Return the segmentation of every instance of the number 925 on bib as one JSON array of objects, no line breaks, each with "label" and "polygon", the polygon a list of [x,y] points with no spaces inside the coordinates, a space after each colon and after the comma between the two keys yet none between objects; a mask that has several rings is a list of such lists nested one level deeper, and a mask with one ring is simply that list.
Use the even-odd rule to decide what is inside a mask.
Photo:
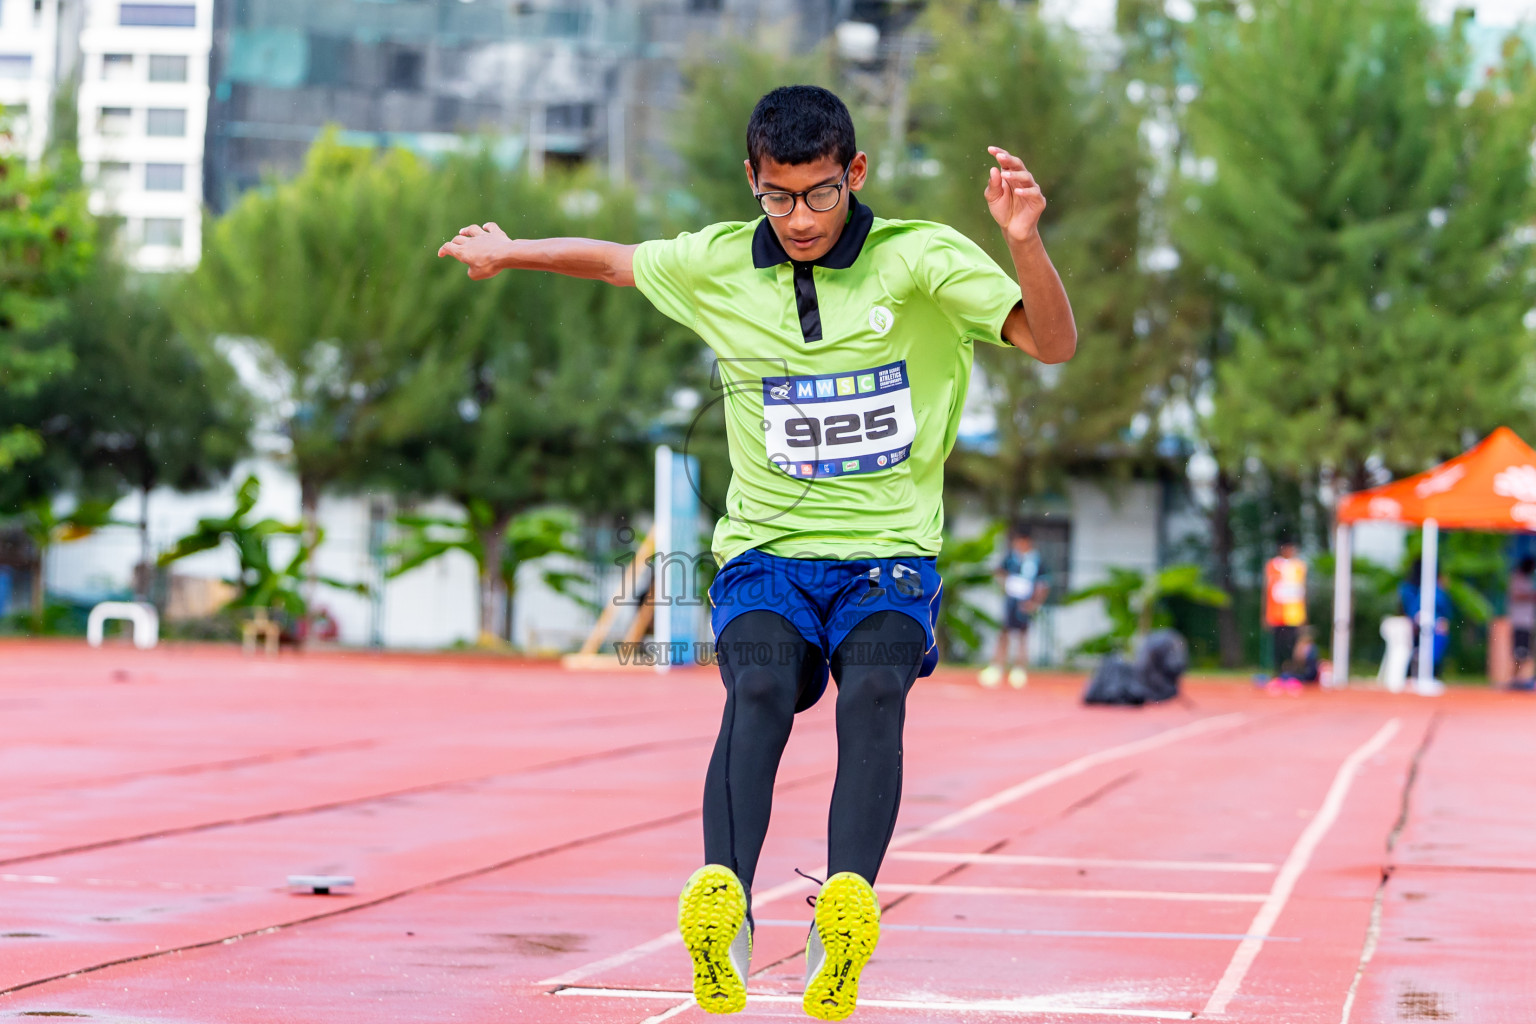
[{"label": "number 925 on bib", "polygon": [[916,433],[909,380],[904,360],[873,368],[832,374],[763,378],[764,432],[768,461],[790,476],[825,477],[886,471],[908,458]]}]

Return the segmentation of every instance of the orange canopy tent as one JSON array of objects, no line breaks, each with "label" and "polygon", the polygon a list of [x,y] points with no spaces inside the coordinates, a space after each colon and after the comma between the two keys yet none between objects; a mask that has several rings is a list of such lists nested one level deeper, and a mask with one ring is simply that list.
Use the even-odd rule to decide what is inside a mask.
[{"label": "orange canopy tent", "polygon": [[[1499,428],[1470,450],[1430,470],[1390,484],[1345,496],[1337,508],[1334,653],[1336,679],[1343,683],[1347,673],[1351,611],[1351,525],[1359,521],[1381,521],[1419,525],[1424,529],[1421,590],[1425,604],[1418,613],[1421,629],[1432,628],[1439,528],[1503,531],[1536,531],[1536,452],[1507,427]],[[1418,671],[1420,684],[1428,685],[1432,675],[1432,644],[1421,644]]]}]

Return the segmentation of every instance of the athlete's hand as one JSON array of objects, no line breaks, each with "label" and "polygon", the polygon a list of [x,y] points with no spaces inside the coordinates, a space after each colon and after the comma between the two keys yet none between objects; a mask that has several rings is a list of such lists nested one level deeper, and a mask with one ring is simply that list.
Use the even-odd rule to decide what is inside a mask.
[{"label": "athlete's hand", "polygon": [[1038,184],[1020,159],[1001,148],[987,147],[999,166],[990,169],[985,195],[990,212],[1010,242],[1027,242],[1036,237],[1039,219],[1046,206],[1046,201]]},{"label": "athlete's hand", "polygon": [[482,225],[470,225],[463,228],[453,239],[441,246],[437,253],[439,257],[449,256],[458,260],[468,266],[468,276],[474,280],[483,280],[495,276],[501,269],[498,262],[511,239],[493,221]]}]

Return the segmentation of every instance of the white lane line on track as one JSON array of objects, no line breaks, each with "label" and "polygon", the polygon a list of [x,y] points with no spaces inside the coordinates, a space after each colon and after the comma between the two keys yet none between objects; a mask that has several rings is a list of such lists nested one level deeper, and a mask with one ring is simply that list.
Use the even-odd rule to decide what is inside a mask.
[{"label": "white lane line on track", "polygon": [[[1039,997],[1026,997],[1012,1000],[936,1001],[859,999],[860,1009],[878,1008],[923,1011],[944,1011],[954,1013],[986,1013],[1004,1015],[1072,1014],[1127,1017],[1141,1019],[1190,1020],[1195,1016],[1192,1012],[1094,1007],[1052,1004]],[[649,1018],[641,1024],[657,1024],[693,1005],[692,997],[688,992],[617,988],[569,987],[554,993],[559,996],[670,1000],[687,1000],[663,1014]],[[749,993],[748,1004],[779,1003],[801,1004],[801,995],[773,993]]]},{"label": "white lane line on track", "polygon": [[1262,902],[1269,898],[1263,893],[1210,893],[1144,890],[1045,888],[974,886],[943,884],[882,884],[877,885],[877,893],[898,893],[952,895],[1021,896],[1042,896],[1093,899],[1135,899],[1198,902]]},{"label": "white lane line on track", "polygon": [[270,892],[272,887],[252,886],[220,886],[207,884],[94,878],[66,879],[54,876],[0,873],[0,883],[63,885],[79,885],[118,888],[149,888],[169,890],[201,890],[225,892]]},{"label": "white lane line on track", "polygon": [[[962,926],[897,924],[881,922],[881,932],[898,931],[1078,938],[1119,938],[1135,940],[1190,940],[1231,942],[1254,938],[1269,942],[1300,942],[1299,938],[1268,936],[1261,937],[1229,933],[1170,932],[1045,929],[1017,929]],[[757,927],[789,927],[808,932],[811,922],[806,920],[757,919],[755,923]]]},{"label": "white lane line on track", "polygon": [[888,859],[948,863],[967,863],[1004,865],[1120,868],[1152,870],[1228,872],[1245,873],[1273,873],[1278,866],[1271,863],[1247,862],[1137,860],[1062,857],[933,851],[897,851],[889,854]]},{"label": "white lane line on track", "polygon": [[640,1024],[660,1024],[680,1014],[696,1004],[690,995],[687,1000],[660,1013],[644,1019]]},{"label": "white lane line on track", "polygon": [[1204,733],[1229,728],[1247,720],[1248,715],[1238,712],[1206,718],[1138,740],[1094,752],[1042,773],[926,825],[894,837],[889,849],[900,849],[983,816],[1056,783],[1081,774],[1101,765],[1149,751]]},{"label": "white lane line on track", "polygon": [[[1247,713],[1235,712],[1205,718],[1140,739],[1093,752],[1041,773],[926,825],[894,837],[888,849],[897,850],[959,826],[1066,779],[1079,775],[1104,764],[1150,751],[1196,736],[1233,727],[1249,719]],[[607,970],[626,965],[659,950],[682,942],[679,933],[673,930],[627,950],[534,983],[540,986],[569,985]],[[814,889],[811,882],[799,878],[754,894],[752,904],[754,912],[777,900]],[[825,865],[810,874],[825,875]]]},{"label": "white lane line on track", "polygon": [[1317,848],[1338,818],[1345,800],[1362,765],[1386,746],[1401,728],[1401,719],[1393,718],[1346,758],[1338,770],[1320,808],[1305,828],[1282,865],[1269,893],[1247,931],[1250,937],[1241,943],[1200,1016],[1205,1017],[1223,1014],[1228,1004],[1238,991],[1263,945],[1256,937],[1267,936],[1275,924]]}]

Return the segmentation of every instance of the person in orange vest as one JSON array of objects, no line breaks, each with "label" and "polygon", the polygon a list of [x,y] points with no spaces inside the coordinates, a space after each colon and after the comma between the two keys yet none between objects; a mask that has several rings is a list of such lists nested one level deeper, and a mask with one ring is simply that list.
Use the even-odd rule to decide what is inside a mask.
[{"label": "person in orange vest", "polygon": [[1292,661],[1300,630],[1307,623],[1306,602],[1306,587],[1307,565],[1297,554],[1297,546],[1287,539],[1279,547],[1277,556],[1268,561],[1265,568],[1264,623],[1270,633],[1274,667],[1279,674],[1286,674],[1286,666]]}]

